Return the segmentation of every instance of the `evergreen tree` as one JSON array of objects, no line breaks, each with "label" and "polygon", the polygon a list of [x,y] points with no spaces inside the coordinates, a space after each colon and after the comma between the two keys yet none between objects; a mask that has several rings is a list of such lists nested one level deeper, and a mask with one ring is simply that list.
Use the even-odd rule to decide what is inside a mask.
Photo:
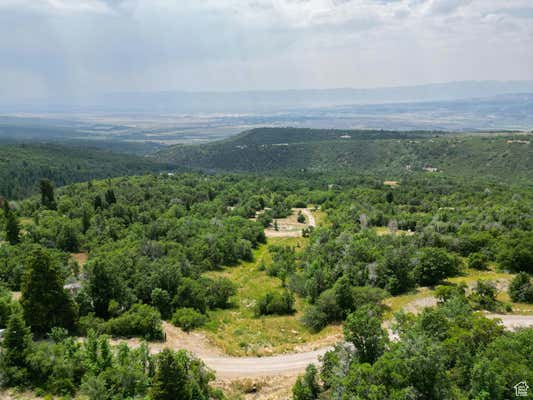
[{"label": "evergreen tree", "polygon": [[105,196],[106,203],[109,205],[116,203],[116,197],[113,190],[111,189],[110,189],[106,191]]},{"label": "evergreen tree", "polygon": [[20,241],[20,226],[18,220],[13,211],[8,209],[6,216],[6,238],[8,242],[12,245],[17,245]]},{"label": "evergreen tree", "polygon": [[43,206],[54,211],[57,207],[56,202],[55,203],[54,188],[52,182],[47,179],[44,179],[40,181],[41,202]]},{"label": "evergreen tree", "polygon": [[183,357],[186,357],[186,354],[175,354],[171,349],[164,349],[158,356],[156,371],[152,382],[151,397],[152,400],[190,400],[192,394],[188,379],[187,369]]},{"label": "evergreen tree", "polygon": [[54,265],[50,256],[42,250],[39,249],[34,251],[29,262],[29,272],[26,280],[23,284],[22,289],[21,303],[23,308],[25,320],[31,328],[34,333],[41,334],[45,334],[50,331],[52,327],[62,327],[68,329],[73,329],[75,320],[75,311],[74,304],[68,293],[63,289],[63,281],[56,266]]},{"label": "evergreen tree", "polygon": [[21,310],[16,310],[9,318],[7,326],[2,342],[2,348],[0,362],[0,368],[3,372],[6,385],[10,386],[19,385],[25,381],[27,376],[26,363],[26,357],[29,353],[32,342],[31,333],[25,322]]},{"label": "evergreen tree", "polygon": [[101,196],[97,195],[94,199],[93,202],[94,210],[102,209],[103,207],[103,202]]},{"label": "evergreen tree", "polygon": [[293,388],[293,400],[313,400],[318,399],[321,390],[317,379],[317,368],[311,363],[306,369],[305,375],[298,377],[298,378]]},{"label": "evergreen tree", "polygon": [[373,363],[383,353],[387,339],[387,333],[381,326],[380,311],[373,305],[369,304],[361,307],[347,317],[343,329],[344,335],[347,341],[351,342],[354,346],[356,350],[360,363]]}]

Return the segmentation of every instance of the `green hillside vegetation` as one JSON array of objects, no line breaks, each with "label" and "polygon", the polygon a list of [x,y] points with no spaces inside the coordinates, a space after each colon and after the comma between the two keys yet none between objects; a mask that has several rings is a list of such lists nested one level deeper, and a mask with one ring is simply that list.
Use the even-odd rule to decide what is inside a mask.
[{"label": "green hillside vegetation", "polygon": [[[438,376],[438,394],[431,397],[431,388],[415,386],[416,368],[425,369],[424,360],[460,374],[464,369],[470,377],[485,358],[498,364],[491,346],[508,346],[500,327],[490,327],[491,335],[484,344],[467,349],[470,359],[456,359],[450,355],[466,353],[455,349],[460,328],[477,336],[471,324],[490,324],[471,315],[471,310],[509,312],[513,305],[502,301],[493,282],[482,281],[467,292],[463,286],[451,284],[449,278],[462,276],[468,268],[498,268],[513,273],[533,274],[532,195],[529,185],[505,184],[483,179],[461,179],[435,174],[406,176],[392,189],[380,178],[354,175],[301,174],[300,178],[244,174],[190,174],[133,176],[79,183],[56,189],[47,180],[40,184],[41,195],[18,201],[2,201],[0,215],[0,328],[8,328],[0,353],[0,369],[4,386],[25,388],[60,395],[90,394],[91,398],[159,397],[153,393],[168,390],[179,398],[207,399],[216,396],[202,365],[183,353],[164,353],[154,357],[128,348],[110,349],[105,335],[156,340],[164,339],[163,319],[187,330],[204,329],[214,336],[242,335],[244,341],[227,347],[236,355],[276,345],[282,350],[300,342],[282,343],[280,336],[267,332],[253,335],[241,325],[254,318],[258,323],[246,324],[252,327],[282,321],[285,330],[296,324],[311,337],[329,326],[344,322],[346,338],[357,345],[366,331],[357,332],[357,326],[367,326],[375,346],[349,359],[362,365],[364,375],[381,386],[392,379],[367,365],[413,353],[402,373],[409,374],[386,389],[387,397],[396,398],[407,390],[422,390],[426,398],[439,398],[440,393],[480,393],[487,388],[458,379]],[[390,347],[377,328],[383,308],[369,309],[391,295],[405,294],[430,285],[445,300],[460,298],[462,313],[431,314],[420,329],[437,330],[435,338],[411,334],[411,325],[405,325],[406,341]],[[325,222],[304,239],[268,242],[262,224],[252,218],[260,211],[272,209],[282,218],[293,208],[312,205],[323,213]],[[311,389],[326,394],[330,388],[346,385],[358,396],[364,398],[352,380],[353,374]],[[73,260],[74,253],[88,253],[88,261],[83,267]],[[528,281],[522,278],[512,289],[527,292]],[[261,290],[243,286],[248,279],[263,283]],[[533,367],[520,359],[518,368],[529,375]],[[530,333],[515,337],[521,350]],[[187,387],[191,397],[180,397],[179,387]],[[10,291],[21,291],[20,301],[11,298]],[[239,313],[242,321],[231,321],[232,312]],[[75,335],[88,337],[85,343],[74,340]],[[421,343],[412,350],[410,340]],[[365,321],[369,313],[378,320]],[[516,375],[511,371],[503,384]],[[447,315],[462,316],[460,322]],[[449,337],[453,342],[437,343]]]},{"label": "green hillside vegetation", "polygon": [[161,171],[171,168],[170,164],[162,164],[149,159],[138,156],[119,154],[90,147],[68,146],[52,144],[1,144],[0,149],[0,195],[7,198],[16,199],[22,198],[37,192],[39,181],[44,178],[51,180],[58,186],[94,179]]},{"label": "green hillside vegetation", "polygon": [[[518,141],[532,141],[533,135],[493,134],[489,135],[473,134],[456,134],[437,132],[416,132],[322,130],[287,128],[262,128],[248,131],[223,141],[193,146],[173,146],[158,153],[157,157],[162,160],[171,161],[183,166],[211,171],[268,172],[307,171],[331,173],[353,172],[391,175],[396,178],[418,172],[424,172],[424,168],[434,168],[449,176],[491,176],[510,181],[531,178],[533,169],[533,145]],[[509,144],[508,140],[519,140]]]}]

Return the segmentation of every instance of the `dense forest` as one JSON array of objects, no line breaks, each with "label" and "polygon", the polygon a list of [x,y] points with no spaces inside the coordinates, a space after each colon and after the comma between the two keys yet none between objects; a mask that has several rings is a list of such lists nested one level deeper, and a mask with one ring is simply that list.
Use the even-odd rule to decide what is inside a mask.
[{"label": "dense forest", "polygon": [[4,143],[0,147],[0,195],[12,199],[20,199],[38,192],[38,186],[39,180],[45,178],[53,181],[60,186],[72,183],[117,176],[130,175],[168,170],[175,167],[168,164],[163,164],[138,156],[114,153],[93,147],[76,145],[70,146],[55,144]]},{"label": "dense forest", "polygon": [[[352,344],[327,354],[320,372],[311,366],[294,388],[295,399],[385,398],[404,399],[505,399],[513,379],[531,378],[531,330],[505,334],[501,326],[478,315],[476,311],[510,312],[513,304],[497,300],[495,284],[481,280],[472,288],[441,284],[446,278],[463,274],[468,269],[498,268],[518,274],[509,288],[512,301],[533,302],[533,218],[533,197],[530,187],[419,173],[385,185],[381,179],[369,176],[335,176],[303,173],[293,177],[251,175],[163,174],[96,180],[57,188],[48,180],[39,181],[39,195],[20,201],[2,200],[0,248],[0,327],[5,328],[0,361],[4,386],[70,396],[81,393],[91,399],[151,398],[156,399],[198,399],[221,398],[225,395],[208,384],[213,378],[199,359],[185,352],[165,351],[154,356],[145,348],[111,347],[109,337],[137,337],[151,341],[164,339],[163,319],[187,331],[207,323],[213,310],[231,308],[236,284],[229,279],[208,277],[207,272],[237,265],[254,258],[254,250],[266,242],[264,228],[291,213],[291,208],[313,206],[328,216],[323,224],[306,232],[307,245],[298,251],[290,246],[269,246],[271,261],[262,267],[268,275],[279,278],[279,289],[256,300],[256,316],[292,314],[296,297],[307,304],[301,323],[312,332],[343,320],[346,341]],[[397,315],[395,331],[400,340],[391,342],[382,328],[383,298],[408,292],[419,286],[436,287],[441,305],[418,316]],[[88,253],[88,262],[80,264],[74,256]],[[13,299],[10,292],[21,292],[20,299]],[[506,373],[497,372],[502,364]]]},{"label": "dense forest", "polygon": [[302,170],[317,172],[338,173],[354,172],[359,173],[371,172],[400,178],[417,171],[438,171],[449,176],[493,176],[500,180],[511,181],[532,179],[533,155],[530,135],[506,134],[455,134],[442,132],[357,130],[325,130],[286,128],[261,128],[245,132],[222,141],[199,145],[177,145],[162,150],[155,155],[160,160],[171,161],[183,166],[210,171],[257,172],[284,172]]}]

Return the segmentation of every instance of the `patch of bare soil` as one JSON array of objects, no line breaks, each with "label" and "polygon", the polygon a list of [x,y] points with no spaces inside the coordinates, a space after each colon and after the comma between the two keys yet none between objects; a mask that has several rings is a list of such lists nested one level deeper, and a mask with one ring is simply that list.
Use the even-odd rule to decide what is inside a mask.
[{"label": "patch of bare soil", "polygon": [[78,263],[78,265],[82,268],[84,267],[88,260],[89,255],[85,252],[80,252],[82,253],[73,253],[71,254],[71,258]]},{"label": "patch of bare soil", "polygon": [[4,391],[0,391],[0,400],[33,400],[42,399],[41,397],[37,397],[36,395],[31,392],[26,391],[22,392],[17,392],[13,390],[6,390]]},{"label": "patch of bare soil", "polygon": [[[309,208],[294,208],[292,215],[288,216],[288,217],[275,220],[278,226],[278,230],[274,230],[273,226],[265,229],[265,233],[266,237],[302,237],[302,230],[309,227],[316,227],[316,222],[314,216]],[[305,223],[298,223],[297,218],[299,211],[306,217]]]},{"label": "patch of bare soil", "polygon": [[214,386],[222,389],[226,393],[230,394],[231,398],[239,398],[245,400],[286,400],[292,398],[292,388],[299,374],[295,372],[294,374],[279,376],[273,376],[250,379],[220,379],[215,382]]},{"label": "patch of bare soil", "polygon": [[[163,327],[166,338],[164,342],[152,342],[148,343],[151,353],[154,354],[159,352],[166,347],[175,350],[185,349],[199,357],[214,357],[223,356],[223,352],[212,344],[210,342],[204,334],[196,332],[187,333],[167,322],[163,322]],[[114,339],[110,341],[114,345],[121,343],[126,343],[130,346],[137,347],[141,344],[142,340],[136,338],[131,339]]]},{"label": "patch of bare soil", "polygon": [[433,307],[437,305],[437,299],[433,296],[429,296],[423,298],[417,299],[409,303],[404,307],[404,311],[409,312],[415,314],[417,314],[427,307]]},{"label": "patch of bare soil", "polygon": [[397,187],[399,184],[399,182],[395,181],[385,181],[382,183],[386,186],[393,187]]},{"label": "patch of bare soil", "polygon": [[344,337],[342,331],[342,325],[336,325],[336,333],[310,342],[303,343],[299,345],[294,347],[294,353],[301,353],[313,351],[333,346],[343,341]]}]

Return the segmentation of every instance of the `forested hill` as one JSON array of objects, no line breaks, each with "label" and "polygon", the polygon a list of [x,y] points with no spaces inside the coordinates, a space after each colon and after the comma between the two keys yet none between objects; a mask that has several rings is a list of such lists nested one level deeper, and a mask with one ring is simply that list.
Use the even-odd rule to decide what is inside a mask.
[{"label": "forested hill", "polygon": [[390,174],[398,176],[413,172],[436,168],[442,173],[453,176],[493,176],[507,180],[532,179],[533,164],[532,135],[519,134],[510,132],[498,134],[459,134],[417,131],[407,132],[360,130],[321,130],[290,128],[262,128],[247,131],[226,140],[203,145],[185,146],[172,146],[157,153],[157,159],[174,162],[187,167],[215,171],[243,171],[252,172],[302,170],[326,172],[351,171]]},{"label": "forested hill", "polygon": [[10,199],[18,199],[37,192],[39,181],[44,178],[51,180],[57,187],[71,183],[117,176],[141,174],[147,172],[156,172],[170,169],[171,165],[138,156],[114,153],[93,148],[64,146],[52,144],[0,144],[0,195]]}]

